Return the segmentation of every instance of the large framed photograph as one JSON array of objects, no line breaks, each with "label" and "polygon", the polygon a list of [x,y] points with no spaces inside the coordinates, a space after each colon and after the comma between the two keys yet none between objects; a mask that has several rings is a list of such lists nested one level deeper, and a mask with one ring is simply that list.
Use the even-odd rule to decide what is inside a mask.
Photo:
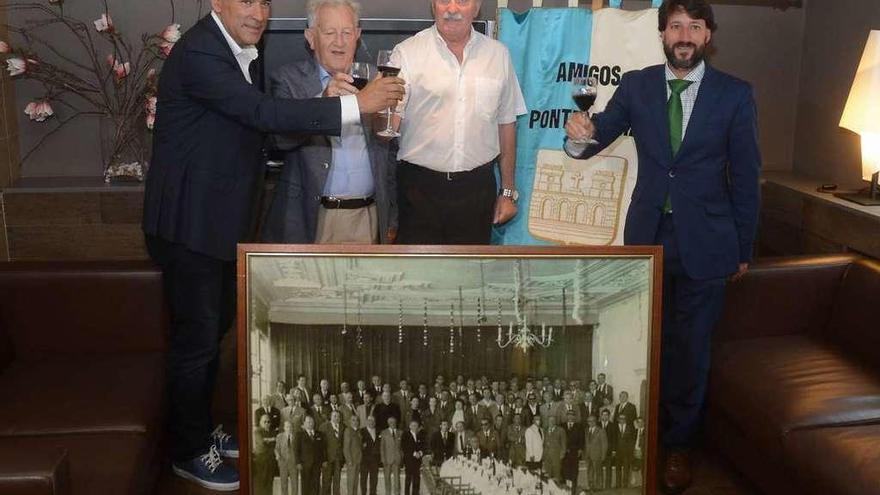
[{"label": "large framed photograph", "polygon": [[654,494],[656,483],[657,405],[659,388],[661,252],[657,247],[368,246],[275,245],[255,244],[238,247],[238,324],[239,414],[241,493],[252,495],[398,493],[568,494],[573,493]]}]

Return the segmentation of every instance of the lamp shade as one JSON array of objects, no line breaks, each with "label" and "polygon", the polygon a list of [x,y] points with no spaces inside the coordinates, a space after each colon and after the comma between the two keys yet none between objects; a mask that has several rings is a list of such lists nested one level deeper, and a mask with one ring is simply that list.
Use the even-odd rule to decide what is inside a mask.
[{"label": "lamp shade", "polygon": [[880,134],[880,91],[880,30],[872,30],[869,34],[868,39],[849,94],[839,125],[860,134],[866,133]]},{"label": "lamp shade", "polygon": [[863,178],[868,179],[880,166],[877,154],[880,136],[880,30],[871,30],[847,100],[839,125],[860,134],[862,140],[863,156]]}]

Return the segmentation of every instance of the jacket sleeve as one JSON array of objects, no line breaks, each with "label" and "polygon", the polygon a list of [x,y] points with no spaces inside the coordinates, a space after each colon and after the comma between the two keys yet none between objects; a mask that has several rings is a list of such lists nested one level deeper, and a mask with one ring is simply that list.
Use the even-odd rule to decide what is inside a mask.
[{"label": "jacket sleeve", "polygon": [[759,176],[762,163],[758,140],[757,112],[751,86],[744,84],[744,89],[734,117],[728,139],[728,173],[732,205],[739,246],[739,263],[746,263],[751,261],[758,218],[760,193]]},{"label": "jacket sleeve", "polygon": [[275,99],[264,94],[244,79],[238,66],[224,56],[198,48],[187,47],[183,60],[182,83],[184,92],[208,108],[240,123],[263,132],[298,132],[337,135],[341,132],[341,104],[339,98],[317,98],[297,100]]}]

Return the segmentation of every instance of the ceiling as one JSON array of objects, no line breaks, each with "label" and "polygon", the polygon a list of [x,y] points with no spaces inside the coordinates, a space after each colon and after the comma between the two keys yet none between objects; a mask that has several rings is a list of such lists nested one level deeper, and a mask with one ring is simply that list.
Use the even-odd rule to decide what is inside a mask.
[{"label": "ceiling", "polygon": [[[474,326],[479,311],[485,325],[497,325],[499,305],[503,326],[516,319],[515,299],[518,294],[521,304],[520,318],[552,325],[593,324],[603,308],[648,289],[650,260],[646,258],[617,257],[587,258],[491,258],[471,256],[448,257],[419,255],[397,256],[323,256],[286,254],[282,255],[250,255],[250,282],[253,293],[269,307],[269,321],[294,324],[397,325],[402,313],[405,325],[422,325],[427,316],[428,326],[449,326],[451,315],[456,324]],[[565,308],[561,299],[565,288]]]}]

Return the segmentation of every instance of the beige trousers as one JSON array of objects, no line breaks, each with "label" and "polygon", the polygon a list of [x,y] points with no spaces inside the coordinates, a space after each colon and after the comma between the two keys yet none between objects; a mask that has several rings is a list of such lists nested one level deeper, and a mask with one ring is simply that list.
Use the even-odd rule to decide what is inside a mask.
[{"label": "beige trousers", "polygon": [[329,209],[322,207],[318,209],[317,226],[315,243],[320,244],[378,244],[379,240],[377,209],[375,203],[365,207],[354,209]]}]

